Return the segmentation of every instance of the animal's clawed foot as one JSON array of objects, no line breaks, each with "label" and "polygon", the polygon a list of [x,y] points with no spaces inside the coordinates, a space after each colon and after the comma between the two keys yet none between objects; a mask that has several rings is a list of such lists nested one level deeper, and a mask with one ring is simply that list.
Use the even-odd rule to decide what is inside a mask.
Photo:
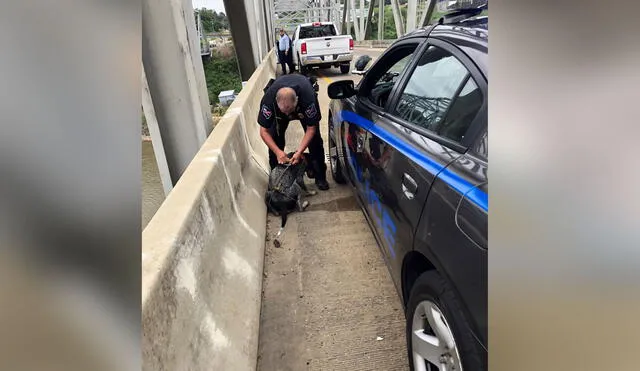
[{"label": "animal's clawed foot", "polygon": [[305,200],[304,202],[298,204],[298,211],[301,212],[305,210],[309,205],[309,202]]},{"label": "animal's clawed foot", "polygon": [[279,248],[281,247],[281,242],[279,239],[283,232],[285,228],[281,227],[275,237],[273,241],[274,247]]}]

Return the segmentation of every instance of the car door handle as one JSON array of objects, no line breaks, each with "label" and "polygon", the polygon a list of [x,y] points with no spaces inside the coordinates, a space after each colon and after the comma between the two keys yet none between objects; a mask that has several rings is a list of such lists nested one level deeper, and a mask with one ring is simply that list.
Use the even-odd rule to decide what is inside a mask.
[{"label": "car door handle", "polygon": [[416,191],[417,193],[418,188],[417,184],[413,178],[409,175],[405,173],[403,174],[402,183],[402,190],[404,195],[410,200],[412,200],[415,196]]}]

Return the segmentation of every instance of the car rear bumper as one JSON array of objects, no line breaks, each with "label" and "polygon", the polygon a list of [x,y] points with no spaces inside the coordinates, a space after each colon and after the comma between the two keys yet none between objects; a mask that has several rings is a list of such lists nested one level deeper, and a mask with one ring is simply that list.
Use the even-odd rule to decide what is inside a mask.
[{"label": "car rear bumper", "polygon": [[350,63],[353,58],[353,54],[333,54],[335,55],[317,56],[301,56],[302,64],[306,66],[313,65],[336,64],[343,64]]}]

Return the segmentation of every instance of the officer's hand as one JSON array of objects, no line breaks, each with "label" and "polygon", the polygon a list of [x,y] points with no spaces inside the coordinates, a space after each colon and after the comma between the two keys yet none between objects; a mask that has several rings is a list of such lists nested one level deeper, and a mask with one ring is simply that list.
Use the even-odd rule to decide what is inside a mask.
[{"label": "officer's hand", "polygon": [[284,151],[280,151],[277,155],[277,159],[279,164],[283,164],[288,163],[291,161],[287,155]]},{"label": "officer's hand", "polygon": [[294,165],[298,164],[302,159],[302,154],[298,152],[295,152],[291,159],[291,164]]}]

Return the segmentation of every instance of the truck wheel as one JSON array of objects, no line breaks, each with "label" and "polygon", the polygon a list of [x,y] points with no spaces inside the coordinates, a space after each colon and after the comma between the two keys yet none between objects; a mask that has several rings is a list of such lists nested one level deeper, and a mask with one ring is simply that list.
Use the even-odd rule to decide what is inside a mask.
[{"label": "truck wheel", "polygon": [[327,135],[329,142],[329,158],[330,166],[332,177],[336,183],[341,184],[345,184],[346,182],[345,178],[344,178],[340,162],[338,156],[338,149],[333,135],[332,134],[333,129],[331,114],[329,112],[328,135]]},{"label": "truck wheel", "polygon": [[482,354],[476,341],[471,333],[468,322],[463,314],[460,303],[453,290],[443,278],[435,271],[428,271],[419,277],[412,288],[406,310],[406,336],[409,361],[411,370],[418,370],[441,369],[482,371],[487,369],[486,359]]},{"label": "truck wheel", "polygon": [[340,70],[342,74],[346,74],[349,73],[350,68],[350,64],[343,64],[345,65],[340,65]]}]

